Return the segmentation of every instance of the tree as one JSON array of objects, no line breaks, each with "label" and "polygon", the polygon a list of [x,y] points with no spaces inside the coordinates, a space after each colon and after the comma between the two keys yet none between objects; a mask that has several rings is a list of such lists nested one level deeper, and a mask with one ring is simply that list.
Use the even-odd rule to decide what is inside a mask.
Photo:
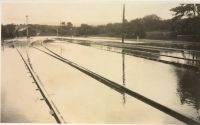
[{"label": "tree", "polygon": [[73,24],[71,22],[67,22],[67,27],[66,25],[67,32],[66,30],[67,34],[68,35],[72,36],[73,34]]},{"label": "tree", "polygon": [[153,20],[161,20],[161,18],[155,14],[151,14],[151,15],[144,16],[143,19],[144,20],[150,21]]},{"label": "tree", "polygon": [[180,4],[180,5],[169,10],[174,12],[174,19],[181,19],[183,17],[191,17],[189,18],[193,17],[200,16],[200,4]]},{"label": "tree", "polygon": [[[172,26],[174,31],[178,34],[185,35],[192,35],[194,37],[200,37],[200,8],[200,4],[180,4],[180,5],[176,7],[171,9],[171,11],[175,12],[173,20],[173,26]],[[184,17],[186,18],[183,18]]]},{"label": "tree", "polygon": [[69,29],[73,28],[73,24],[71,22],[67,22],[67,26]]},{"label": "tree", "polygon": [[12,38],[15,37],[16,33],[16,29],[15,31],[16,27],[16,25],[12,24],[8,24],[6,25],[1,25],[1,33],[2,39],[8,38]]},{"label": "tree", "polygon": [[81,24],[81,25],[78,30],[79,34],[79,35],[88,36],[88,35],[92,35],[92,26],[91,26],[87,24]]},{"label": "tree", "polygon": [[127,24],[126,33],[128,37],[132,37],[136,38],[138,35],[140,38],[144,38],[145,36],[145,34],[144,23],[142,19],[136,19],[131,21]]},{"label": "tree", "polygon": [[61,26],[65,26],[65,22],[64,21],[60,23]]},{"label": "tree", "polygon": [[197,14],[199,17],[200,15],[200,4],[196,4]]},{"label": "tree", "polygon": [[161,20],[161,18],[154,14],[150,15],[148,15],[144,17],[143,16],[143,20],[144,26],[146,31],[155,31],[160,30]]}]

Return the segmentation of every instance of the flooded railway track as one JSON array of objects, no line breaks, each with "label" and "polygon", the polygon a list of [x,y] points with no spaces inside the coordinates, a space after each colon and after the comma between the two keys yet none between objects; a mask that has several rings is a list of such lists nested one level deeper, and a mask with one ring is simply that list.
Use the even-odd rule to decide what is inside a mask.
[{"label": "flooded railway track", "polygon": [[30,74],[33,79],[33,83],[35,83],[38,89],[35,90],[39,90],[39,91],[43,98],[41,99],[45,101],[50,110],[51,115],[55,118],[56,122],[60,124],[65,123],[66,123],[59,111],[54,103],[50,98],[48,95],[47,91],[46,90],[41,82],[41,81],[38,76],[35,72],[31,64],[29,56],[26,50],[27,60],[27,62],[21,53],[18,49],[19,48],[15,47],[17,51],[24,63],[28,70]]},{"label": "flooded railway track", "polygon": [[[196,53],[200,53],[200,50],[194,50],[190,49],[178,48],[167,47],[159,46],[143,45],[141,45],[138,43],[123,43],[123,44],[119,42],[105,41],[101,42],[97,41],[86,40],[70,39],[62,38],[64,39],[56,38],[55,37],[56,40],[69,41],[72,43],[81,43],[79,44],[83,43],[90,44],[100,45],[113,47],[122,48],[127,48],[129,49],[138,48],[151,50],[158,51],[163,51],[161,52],[165,51],[168,52],[166,51],[175,52],[183,52],[185,54]],[[171,42],[170,44],[172,44]]]},{"label": "flooded railway track", "polygon": [[200,54],[200,51],[196,50],[184,49],[175,48],[165,47],[154,46],[144,45],[140,45],[136,44],[126,43],[127,44],[131,44],[129,45],[133,48],[142,48],[146,49],[144,48],[152,50],[168,51],[183,52],[187,54],[188,53],[195,52],[199,52]]},{"label": "flooded railway track", "polygon": [[196,71],[200,70],[200,67],[199,66],[186,64],[181,63],[173,61],[170,61],[159,59],[160,56],[172,58],[179,59],[183,60],[192,61],[191,63],[196,63],[200,64],[200,60],[187,59],[179,57],[170,56],[156,53],[149,52],[145,51],[135,50],[128,49],[124,49],[121,51],[119,51],[107,49],[97,48],[100,49],[113,52],[127,55],[138,57],[154,61],[157,61],[162,63],[169,64],[179,67],[195,70],[198,70]]},{"label": "flooded railway track", "polygon": [[[198,53],[200,56],[200,51],[192,50],[178,49],[161,47],[147,47],[149,49],[145,49],[146,47],[146,46],[135,47],[140,49],[134,49],[134,47],[125,47],[112,45],[108,44],[94,43],[91,42],[87,43],[83,43],[83,41],[80,42],[66,41],[71,43],[78,44],[93,47],[99,49],[113,52],[118,53],[124,54],[128,55],[142,58],[146,59],[160,62],[173,65],[179,67],[195,70],[199,71],[200,69],[200,59],[182,58],[184,57],[174,56],[160,53],[163,52],[171,50],[179,52],[179,53],[190,54],[190,52],[194,53]],[[160,57],[163,57],[171,59],[171,61],[169,60],[160,59]],[[178,61],[187,61],[187,63],[181,63]],[[154,51],[156,50],[157,52]],[[161,50],[162,49],[164,50]]]},{"label": "flooded railway track", "polygon": [[199,125],[200,123],[192,119],[177,112],[169,108],[154,101],[144,96],[129,89],[119,84],[97,74],[96,73],[89,70],[61,56],[44,46],[42,47],[44,47],[46,51],[43,50],[35,47],[32,47],[35,49],[52,57],[69,65],[77,69],[85,74],[111,88],[122,94],[127,94],[149,105],[171,116],[187,124]]},{"label": "flooded railway track", "polygon": [[172,56],[164,54],[161,53],[168,53],[166,52],[170,53],[175,52],[183,54],[187,54],[187,55],[192,53],[196,53],[200,54],[200,51],[192,50],[186,50],[188,51],[184,50],[180,50],[174,49],[173,50],[169,49],[160,49],[159,47],[159,49],[152,47],[151,48],[144,46],[138,47],[140,46],[128,47],[124,47],[126,48],[116,46],[106,45],[102,45],[105,46],[119,48],[131,51],[146,52],[154,54],[159,54],[159,56],[171,57],[174,58],[186,60],[196,61],[200,61],[200,59],[193,59],[180,57],[176,56]]}]

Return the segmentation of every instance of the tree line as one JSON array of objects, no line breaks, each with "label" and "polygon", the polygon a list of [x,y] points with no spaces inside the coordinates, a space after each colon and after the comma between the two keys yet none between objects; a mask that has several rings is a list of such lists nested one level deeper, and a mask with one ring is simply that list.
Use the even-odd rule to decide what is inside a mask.
[{"label": "tree line", "polygon": [[[159,36],[164,33],[168,33],[168,35],[167,39],[174,39],[179,35],[188,35],[192,36],[196,38],[195,40],[198,41],[200,38],[200,4],[180,4],[180,5],[169,10],[173,12],[173,18],[171,19],[163,20],[158,16],[154,14],[150,15],[148,15],[142,18],[138,18],[130,21],[127,20],[126,19],[122,30],[122,23],[109,23],[105,25],[100,25],[94,26],[87,24],[82,24],[79,26],[75,26],[70,22],[66,22],[68,23],[63,22],[58,26],[41,25],[35,24],[30,24],[28,25],[29,33],[31,36],[42,35],[48,35],[71,36],[106,36],[121,37],[122,31],[124,31],[126,38],[151,38],[151,34]],[[18,36],[25,36],[26,34],[26,25],[20,24],[21,25],[9,24],[7,25],[2,25],[2,38],[12,38]]]}]

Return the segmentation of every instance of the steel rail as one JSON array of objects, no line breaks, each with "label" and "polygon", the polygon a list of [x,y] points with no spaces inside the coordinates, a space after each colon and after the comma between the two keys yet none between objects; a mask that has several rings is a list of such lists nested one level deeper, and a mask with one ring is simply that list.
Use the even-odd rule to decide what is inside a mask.
[{"label": "steel rail", "polygon": [[26,62],[24,58],[18,49],[16,47],[16,49],[23,61],[30,73],[34,81],[34,82],[38,88],[38,89],[40,92],[42,96],[49,108],[52,114],[51,115],[55,118],[56,122],[60,124],[65,123],[65,122],[59,111],[58,111],[53,102],[48,96],[48,94],[47,94],[45,89],[41,86],[40,81],[39,81],[34,73],[34,71],[33,71],[31,66],[29,66],[27,62]]},{"label": "steel rail", "polygon": [[93,72],[71,61],[65,58],[64,58],[56,53],[47,48],[48,47],[43,46],[44,48],[50,52],[50,53],[47,52],[38,48],[34,47],[35,49],[59,60],[75,68],[89,76],[93,78],[107,86],[108,86],[117,91],[123,94],[125,93],[147,104],[169,115],[189,125],[200,125],[200,123],[188,117],[173,110],[152,100],[144,96],[129,89],[119,84],[108,79]]},{"label": "steel rail", "polygon": [[172,58],[185,60],[194,61],[199,61],[200,63],[200,60],[198,59],[192,59],[180,57],[167,55],[157,53],[153,52],[150,52],[139,50],[126,49],[122,49],[124,50],[127,51],[125,50],[130,51],[131,51],[135,52],[133,51],[137,52],[148,53],[158,56],[168,57]]},{"label": "steel rail", "polygon": [[[161,54],[154,52],[150,52],[146,50],[135,50],[128,48],[124,47],[126,48],[116,46],[108,45],[102,45],[108,47],[119,48],[126,51],[127,50],[128,51],[139,52],[144,53],[148,53],[149,55],[149,53],[154,55],[159,56],[167,57],[179,59],[193,61],[199,61],[200,63],[200,59],[192,59],[180,57],[167,55],[163,54]],[[96,45],[103,46],[99,44],[98,44]],[[82,45],[81,43],[80,45]],[[85,46],[87,46],[86,44]]]},{"label": "steel rail", "polygon": [[[184,49],[175,48],[167,47],[152,46],[146,45],[141,45],[130,43],[125,43],[120,45],[130,45],[134,47],[140,47],[144,48],[142,47],[147,48],[153,49],[164,50],[177,51],[181,52],[180,51],[182,52],[184,51],[191,52],[195,52],[200,53],[200,51],[198,50]],[[111,44],[97,42],[95,43],[100,44],[110,45]],[[118,42],[117,42],[113,42],[111,43],[118,44]]]},{"label": "steel rail", "polygon": [[160,47],[156,46],[142,45],[134,45],[140,47],[152,48],[157,49],[168,50],[177,51],[181,51],[194,52],[200,53],[200,51],[196,50],[186,49],[182,49],[167,47]]},{"label": "steel rail", "polygon": [[[113,42],[109,41],[110,43],[109,44],[105,42],[100,42],[98,41],[94,42],[91,40],[80,40],[76,39],[76,41],[87,41],[93,44],[93,43],[103,45],[101,44],[109,45],[111,43],[117,44],[121,45],[119,44],[124,45],[130,45],[134,47],[142,47],[156,49],[164,50],[179,51],[180,51],[195,52],[200,53],[200,51],[198,50],[184,49],[175,48],[167,47],[152,46],[148,45],[140,45],[132,43],[124,43],[122,44],[118,42]],[[74,39],[71,39],[67,38],[69,39],[65,38],[61,40],[72,40]],[[58,39],[60,40],[62,39]]]}]

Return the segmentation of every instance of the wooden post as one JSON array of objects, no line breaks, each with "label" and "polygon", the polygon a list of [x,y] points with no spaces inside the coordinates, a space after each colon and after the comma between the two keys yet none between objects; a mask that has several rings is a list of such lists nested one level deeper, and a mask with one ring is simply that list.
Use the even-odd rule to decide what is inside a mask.
[{"label": "wooden post", "polygon": [[[124,87],[125,85],[125,57],[123,47],[122,48],[122,81]],[[122,43],[124,43],[125,34],[124,31],[125,15],[125,4],[123,4],[123,8],[122,23]],[[127,103],[126,102],[125,92],[124,94],[123,92],[123,104]]]},{"label": "wooden post", "polygon": [[123,11],[122,24],[122,43],[124,43],[124,38],[125,34],[124,33],[124,29],[125,17],[125,4],[123,4]]}]

